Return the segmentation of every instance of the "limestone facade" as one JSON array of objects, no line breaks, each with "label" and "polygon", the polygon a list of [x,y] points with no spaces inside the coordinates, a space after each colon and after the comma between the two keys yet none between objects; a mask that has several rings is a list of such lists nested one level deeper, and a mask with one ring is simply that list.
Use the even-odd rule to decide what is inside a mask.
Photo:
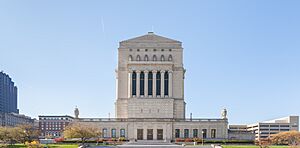
[{"label": "limestone facade", "polygon": [[184,100],[184,78],[185,70],[183,66],[183,50],[181,42],[154,34],[153,32],[149,32],[148,34],[138,37],[120,42],[118,50],[118,65],[116,71],[117,92],[115,107],[116,117],[108,119],[100,118],[80,118],[79,121],[90,124],[95,124],[102,129],[103,138],[113,138],[124,137],[129,140],[174,140],[177,138],[194,138],[217,139],[226,139],[228,135],[228,122],[227,118],[209,119],[185,119],[185,110],[186,104]]}]

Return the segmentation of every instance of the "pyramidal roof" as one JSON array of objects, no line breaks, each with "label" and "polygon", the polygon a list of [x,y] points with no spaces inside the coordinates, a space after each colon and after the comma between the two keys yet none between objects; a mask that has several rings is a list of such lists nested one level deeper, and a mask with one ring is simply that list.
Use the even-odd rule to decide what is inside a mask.
[{"label": "pyramidal roof", "polygon": [[182,43],[179,41],[175,40],[164,37],[157,35],[152,32],[148,32],[148,34],[141,36],[126,40],[120,42],[127,43]]}]

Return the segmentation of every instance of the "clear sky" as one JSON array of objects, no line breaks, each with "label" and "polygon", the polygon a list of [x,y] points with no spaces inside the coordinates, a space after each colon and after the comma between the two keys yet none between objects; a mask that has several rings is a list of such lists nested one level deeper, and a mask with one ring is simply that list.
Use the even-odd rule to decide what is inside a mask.
[{"label": "clear sky", "polygon": [[187,105],[187,116],[192,112],[194,117],[220,117],[221,108],[228,108],[229,123],[251,123],[291,115],[300,115],[300,0],[252,0],[216,1],[210,0],[202,1],[198,0],[192,1],[142,1],[138,0],[100,1],[84,1],[52,0],[44,1],[2,0],[0,4],[0,69],[7,73],[12,77],[19,89],[19,108],[21,113],[34,117],[41,115],[73,115],[74,106],[78,105],[80,112],[80,117],[108,117],[109,111],[114,117],[115,87],[115,70],[117,62],[117,50],[119,41],[146,34],[153,29],[156,34],[182,41],[184,49],[184,65],[187,71],[185,81],[185,98]]}]

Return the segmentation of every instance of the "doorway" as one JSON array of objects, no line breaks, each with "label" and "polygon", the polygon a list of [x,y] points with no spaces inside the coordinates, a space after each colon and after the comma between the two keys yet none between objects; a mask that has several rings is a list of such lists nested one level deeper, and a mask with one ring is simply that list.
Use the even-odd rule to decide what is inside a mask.
[{"label": "doorway", "polygon": [[147,140],[153,140],[153,129],[147,129]]},{"label": "doorway", "polygon": [[157,140],[163,140],[163,129],[157,129]]},{"label": "doorway", "polygon": [[137,140],[143,140],[143,129],[137,129]]}]

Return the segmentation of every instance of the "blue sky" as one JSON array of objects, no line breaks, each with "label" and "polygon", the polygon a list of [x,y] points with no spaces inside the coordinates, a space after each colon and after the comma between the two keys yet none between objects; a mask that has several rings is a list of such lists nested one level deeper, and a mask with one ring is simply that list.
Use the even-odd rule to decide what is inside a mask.
[{"label": "blue sky", "polygon": [[115,85],[115,70],[117,62],[117,50],[119,41],[142,35],[153,29],[156,34],[182,41],[184,48],[184,65],[187,70],[185,82],[185,99],[187,103],[187,116],[192,112],[194,117],[219,117],[222,108],[228,108],[229,123],[250,123],[290,115],[300,115],[300,8],[300,1],[292,0],[287,1],[267,0],[249,0],[215,1],[211,0],[201,1],[105,1],[62,1],[56,0],[50,1],[0,1],[0,68],[10,75],[16,83],[19,89],[19,103],[20,112],[33,117],[40,115],[73,115],[74,106],[79,106],[81,117],[108,117],[109,111],[114,117]]}]

